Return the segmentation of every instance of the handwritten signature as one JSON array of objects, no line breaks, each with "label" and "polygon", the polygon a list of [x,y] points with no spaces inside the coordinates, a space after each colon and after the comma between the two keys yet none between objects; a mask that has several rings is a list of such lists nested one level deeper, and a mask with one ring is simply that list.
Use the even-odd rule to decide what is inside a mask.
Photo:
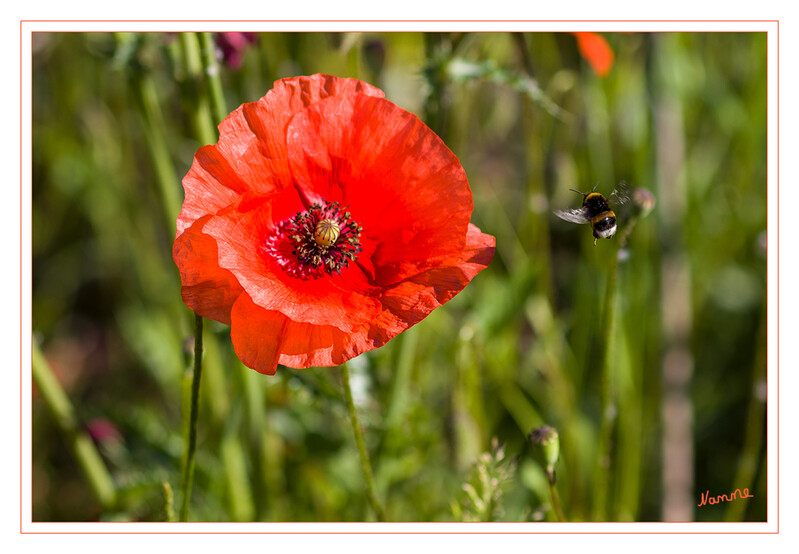
[{"label": "handwritten signature", "polygon": [[746,498],[752,498],[755,496],[750,494],[748,488],[744,488],[742,493],[740,489],[737,489],[728,495],[724,494],[713,497],[709,497],[709,491],[707,491],[701,495],[701,500],[697,507],[700,507],[709,504],[713,505],[722,502]]}]

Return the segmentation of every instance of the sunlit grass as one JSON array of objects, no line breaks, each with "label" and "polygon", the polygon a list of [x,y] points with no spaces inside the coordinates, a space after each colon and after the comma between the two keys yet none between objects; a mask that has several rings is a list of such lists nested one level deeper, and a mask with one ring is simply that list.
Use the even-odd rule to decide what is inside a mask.
[{"label": "sunlit grass", "polygon": [[[114,482],[117,500],[112,509],[93,493],[57,418],[36,394],[33,417],[33,520],[164,520],[167,513],[180,512],[180,475],[184,444],[186,374],[192,361],[193,316],[181,302],[179,277],[171,253],[183,177],[198,146],[214,141],[218,113],[263,96],[277,78],[321,72],[367,80],[432,127],[462,161],[474,194],[473,223],[498,239],[495,260],[460,295],[384,347],[350,362],[353,393],[371,460],[376,492],[391,519],[428,522],[464,519],[555,520],[547,474],[531,455],[527,437],[533,428],[549,424],[561,435],[556,487],[567,520],[652,520],[682,511],[693,520],[766,520],[764,400],[756,394],[765,378],[766,83],[765,34],[608,34],[617,59],[610,75],[600,80],[581,57],[570,34],[263,34],[248,48],[238,69],[221,64],[215,84],[205,79],[209,36],[78,34],[36,34],[33,65],[33,333],[81,423],[103,418],[118,428],[120,439],[101,438],[97,447]],[[338,369],[280,370],[272,378],[244,368],[232,352],[228,327],[206,320],[191,520],[362,521],[371,517]],[[658,207],[630,233],[624,261],[616,262],[618,238],[592,245],[591,229],[557,220],[551,211],[580,204],[569,188],[611,191],[621,179],[654,192]],[[502,490],[486,493],[502,505],[479,510],[479,468],[495,437],[503,445]],[[755,498],[697,509],[700,493],[723,494],[747,486]],[[684,482],[664,477],[681,461],[689,463]],[[692,505],[665,505],[684,493]],[[688,434],[672,442],[674,429]]]}]

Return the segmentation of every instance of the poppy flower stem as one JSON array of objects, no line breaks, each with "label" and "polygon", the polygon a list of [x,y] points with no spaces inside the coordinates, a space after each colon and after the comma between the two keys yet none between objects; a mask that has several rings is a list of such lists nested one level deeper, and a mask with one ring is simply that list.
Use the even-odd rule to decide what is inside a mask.
[{"label": "poppy flower stem", "polygon": [[371,468],[354,402],[350,382],[350,374],[346,363],[341,366],[346,402],[357,447],[359,451],[364,478],[367,490],[368,499],[378,521],[385,521],[385,514],[375,492],[373,478]]},{"label": "poppy flower stem", "polygon": [[211,109],[211,102],[207,91],[208,85],[205,79],[202,55],[198,37],[195,33],[180,33],[182,49],[184,69],[186,73],[186,79],[183,85],[183,94],[186,105],[194,107],[189,113],[195,136],[204,144],[211,144],[217,141],[217,130],[214,124]]},{"label": "poppy flower stem", "polygon": [[566,518],[562,508],[554,479],[548,479],[549,487],[554,511],[559,522],[564,522],[568,521]]},{"label": "poppy flower stem", "polygon": [[182,500],[179,521],[187,521],[188,510],[190,499],[193,476],[197,437],[198,410],[200,381],[202,370],[202,356],[203,346],[202,342],[203,320],[201,316],[195,314],[195,334],[194,357],[194,366],[191,395],[189,430],[189,435],[187,448],[181,480]]},{"label": "poppy flower stem", "polygon": [[211,102],[211,107],[214,119],[221,122],[228,114],[225,101],[223,88],[220,76],[220,69],[216,53],[216,49],[213,38],[211,33],[204,32],[200,34],[202,59],[209,88],[208,90]]}]

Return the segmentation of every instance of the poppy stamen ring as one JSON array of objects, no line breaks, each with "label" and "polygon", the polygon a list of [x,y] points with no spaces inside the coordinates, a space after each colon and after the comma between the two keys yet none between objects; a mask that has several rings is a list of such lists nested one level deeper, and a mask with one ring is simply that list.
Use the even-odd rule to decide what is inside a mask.
[{"label": "poppy stamen ring", "polygon": [[355,261],[362,250],[360,239],[362,227],[352,221],[350,212],[343,209],[338,202],[329,202],[322,200],[321,203],[314,203],[306,210],[301,210],[291,217],[279,223],[266,239],[264,245],[266,254],[273,258],[291,275],[303,279],[312,279],[340,273],[347,267],[351,261]]}]

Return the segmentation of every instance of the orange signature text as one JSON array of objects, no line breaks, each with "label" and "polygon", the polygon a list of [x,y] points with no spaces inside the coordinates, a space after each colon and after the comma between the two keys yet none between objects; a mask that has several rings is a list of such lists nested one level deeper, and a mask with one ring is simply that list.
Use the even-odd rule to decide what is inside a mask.
[{"label": "orange signature text", "polygon": [[755,496],[750,494],[748,488],[744,488],[742,493],[740,489],[737,489],[728,495],[724,494],[713,497],[709,497],[709,491],[707,491],[701,495],[701,500],[697,507],[700,507],[709,504],[713,505],[722,502],[745,498],[752,498]]}]

